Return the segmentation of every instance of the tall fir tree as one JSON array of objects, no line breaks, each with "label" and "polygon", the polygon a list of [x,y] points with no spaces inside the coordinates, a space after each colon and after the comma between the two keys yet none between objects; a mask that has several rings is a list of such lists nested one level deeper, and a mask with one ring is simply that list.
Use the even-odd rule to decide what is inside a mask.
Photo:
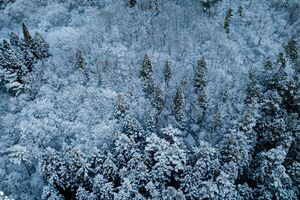
[{"label": "tall fir tree", "polygon": [[137,2],[137,0],[129,0],[129,6],[131,7],[135,7],[135,6]]},{"label": "tall fir tree", "polygon": [[161,86],[157,86],[155,89],[154,96],[154,105],[157,110],[157,111],[159,115],[162,111],[165,103],[165,101],[164,97],[163,92],[160,87]]},{"label": "tall fir tree", "polygon": [[185,103],[183,93],[181,88],[179,86],[176,91],[175,97],[173,102],[174,104],[174,115],[175,119],[178,123],[180,128],[183,129],[185,125],[185,116],[184,109]]},{"label": "tall fir tree", "polygon": [[164,75],[164,79],[167,86],[168,88],[169,86],[172,74],[170,62],[168,61],[166,61],[164,65],[163,73]]},{"label": "tall fir tree", "polygon": [[23,35],[25,43],[30,47],[28,48],[32,48],[33,46],[33,39],[26,25],[24,24],[26,23],[22,23],[22,27]]},{"label": "tall fir tree", "polygon": [[37,33],[35,33],[33,40],[33,45],[34,45],[33,49],[33,53],[37,59],[41,59],[49,57],[49,46],[48,44],[42,36],[41,34]]},{"label": "tall fir tree", "polygon": [[297,43],[295,39],[295,37],[291,37],[291,38],[288,42],[284,47],[285,51],[286,54],[293,64],[296,64],[298,60],[299,55],[298,54],[298,47]]},{"label": "tall fir tree", "polygon": [[140,70],[140,75],[144,83],[144,92],[145,92],[147,97],[151,97],[153,95],[154,89],[153,69],[151,62],[147,54],[146,56],[145,54],[144,58],[141,71]]},{"label": "tall fir tree", "polygon": [[86,63],[84,55],[81,49],[78,49],[76,53],[76,59],[77,67],[81,69],[84,69],[86,65]]},{"label": "tall fir tree", "polygon": [[206,62],[204,57],[203,57],[197,61],[197,64],[195,72],[194,81],[194,86],[197,98],[197,105],[200,109],[197,114],[198,118],[197,120],[200,124],[202,122],[206,111],[207,103],[207,98],[205,90],[206,84],[206,70],[207,72]]},{"label": "tall fir tree", "polygon": [[224,27],[226,31],[227,34],[231,33],[230,32],[230,25],[232,18],[233,14],[233,10],[230,8],[229,8],[226,13],[225,19],[224,22]]}]

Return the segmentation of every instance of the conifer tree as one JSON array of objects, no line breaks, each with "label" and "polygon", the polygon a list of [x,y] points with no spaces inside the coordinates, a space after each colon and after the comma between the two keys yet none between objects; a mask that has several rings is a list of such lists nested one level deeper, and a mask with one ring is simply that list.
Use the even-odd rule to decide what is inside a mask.
[{"label": "conifer tree", "polygon": [[20,47],[21,43],[20,37],[14,32],[12,32],[10,36],[10,44],[13,46]]},{"label": "conifer tree", "polygon": [[185,122],[184,109],[184,99],[182,91],[180,87],[178,87],[176,91],[176,94],[174,100],[174,115],[175,119],[179,124],[181,129],[182,128],[183,128]]},{"label": "conifer tree", "polygon": [[76,55],[76,59],[77,67],[81,69],[84,69],[86,65],[85,58],[83,53],[81,49],[78,49]]},{"label": "conifer tree", "polygon": [[206,66],[206,62],[204,57],[202,57],[202,58],[198,60],[195,73],[194,81],[194,85],[196,93],[200,92],[198,91],[203,91],[206,84],[206,79],[205,74],[207,69]]},{"label": "conifer tree", "polygon": [[41,34],[37,33],[34,35],[33,42],[33,51],[32,51],[35,56],[37,59],[41,59],[45,58],[49,56],[49,46],[48,44],[44,39]]},{"label": "conifer tree", "polygon": [[227,34],[231,33],[230,32],[230,24],[232,19],[233,13],[231,8],[229,8],[226,13],[226,16],[224,22],[224,27],[226,31]]},{"label": "conifer tree", "polygon": [[0,59],[0,63],[1,75],[0,73],[1,78],[1,82],[4,83],[7,90],[11,92],[16,95],[20,93],[23,88],[24,77],[27,73],[28,72],[26,66],[19,60],[14,51],[10,45],[8,41],[4,40],[0,48],[1,57]]},{"label": "conifer tree", "polygon": [[244,10],[243,6],[239,6],[238,9],[238,13],[241,18],[244,17]]},{"label": "conifer tree", "polygon": [[283,53],[282,52],[278,54],[277,57],[277,62],[276,60],[278,67],[278,71],[281,72],[285,69],[286,65],[286,61]]},{"label": "conifer tree", "polygon": [[145,55],[143,62],[142,68],[140,72],[140,75],[144,83],[144,92],[145,92],[147,97],[149,97],[153,94],[154,90],[153,70],[151,62],[148,56],[149,55]]},{"label": "conifer tree", "polygon": [[129,3],[130,7],[135,7],[135,6],[137,2],[137,0],[129,0]]},{"label": "conifer tree", "polygon": [[22,23],[22,27],[24,40],[26,44],[27,44],[29,48],[32,48],[33,46],[33,39],[29,31],[28,30],[27,25],[26,27],[25,23]]},{"label": "conifer tree", "polygon": [[201,0],[201,3],[204,10],[205,11],[209,10],[211,7],[219,1],[221,0]]},{"label": "conifer tree", "polygon": [[207,99],[205,91],[206,83],[206,70],[207,70],[206,66],[206,62],[203,56],[197,63],[194,79],[194,85],[197,98],[197,104],[201,110],[199,114],[199,122],[202,121],[204,115],[206,110],[207,104]]},{"label": "conifer tree", "polygon": [[161,86],[157,86],[155,89],[154,96],[154,103],[156,110],[157,108],[158,114],[160,114],[164,106],[165,102],[164,96],[162,91],[160,87]]},{"label": "conifer tree", "polygon": [[298,55],[298,48],[297,43],[295,39],[295,37],[292,37],[285,46],[284,48],[285,50],[286,55],[287,55],[293,64],[296,64],[299,56]]},{"label": "conifer tree", "polygon": [[264,64],[264,69],[269,71],[273,69],[273,65],[271,60],[267,60]]},{"label": "conifer tree", "polygon": [[164,72],[164,79],[167,86],[168,88],[169,86],[169,85],[172,73],[170,63],[169,61],[166,61],[164,67],[163,74]]},{"label": "conifer tree", "polygon": [[221,126],[222,124],[221,119],[221,115],[219,111],[217,111],[213,116],[212,121],[211,121],[209,129],[210,129],[211,133],[213,133],[217,132],[217,131]]}]

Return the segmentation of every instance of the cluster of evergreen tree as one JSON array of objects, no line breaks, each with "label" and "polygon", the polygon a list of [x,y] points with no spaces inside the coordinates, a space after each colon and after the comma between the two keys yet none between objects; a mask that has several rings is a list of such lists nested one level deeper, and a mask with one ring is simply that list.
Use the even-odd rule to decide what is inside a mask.
[{"label": "cluster of evergreen tree", "polygon": [[49,46],[42,36],[38,32],[32,37],[25,24],[23,22],[22,26],[23,34],[23,38],[20,38],[16,33],[12,32],[10,36],[10,41],[4,40],[0,45],[0,83],[6,87],[8,91],[15,95],[18,94],[24,90],[25,79],[26,75],[32,71],[34,63],[41,59],[47,58],[49,55]]},{"label": "cluster of evergreen tree", "polygon": [[[178,129],[170,127],[159,129],[155,128],[155,123],[150,121],[141,124],[138,120],[129,116],[127,103],[122,96],[118,96],[116,103],[116,117],[122,125],[121,132],[117,133],[112,145],[101,150],[97,149],[89,153],[85,153],[76,148],[65,145],[62,151],[48,149],[41,158],[41,169],[46,186],[44,186],[43,199],[162,199],[170,200],[175,199],[286,199],[299,199],[300,195],[299,180],[300,176],[299,99],[299,65],[297,45],[292,37],[285,47],[285,53],[280,53],[276,61],[270,61],[267,69],[259,76],[250,71],[245,101],[246,107],[242,115],[216,146],[212,146],[209,142],[199,141],[198,145],[191,147],[184,143],[182,132]],[[194,86],[198,99],[199,106],[205,108],[206,97],[204,93],[206,64],[203,57],[198,62],[195,73]],[[153,83],[153,69],[148,57],[146,55],[141,74],[146,88]],[[180,112],[183,101],[182,92],[179,87],[176,92],[174,103],[175,107],[174,117],[179,122],[184,114]],[[158,111],[164,106],[160,89],[154,87],[148,95],[154,95],[154,105]],[[165,65],[165,80],[170,80],[170,67],[168,61]],[[287,74],[287,65],[292,67],[293,73]],[[142,124],[148,124],[145,129]]]},{"label": "cluster of evergreen tree", "polygon": [[[156,110],[158,116],[165,109],[166,97],[162,88],[159,84],[156,87],[154,81],[153,67],[148,55],[145,55],[140,73],[142,79],[144,91],[146,96],[151,102],[153,106]],[[202,123],[207,106],[207,99],[205,91],[206,83],[206,62],[204,57],[201,57],[197,62],[195,69],[194,76],[193,85],[194,89],[194,93],[196,97],[196,103],[195,107],[196,111],[196,120],[195,120],[198,124]],[[172,115],[177,123],[177,127],[183,130],[186,128],[187,118],[185,112],[185,99],[183,89],[183,84],[180,84],[176,89],[173,99],[173,108]],[[166,61],[163,67],[163,78],[162,83],[164,81],[163,85],[166,90],[170,90],[170,82],[172,78],[172,73],[170,61]]]},{"label": "cluster of evergreen tree", "polygon": [[[117,133],[112,145],[101,150],[96,149],[92,152],[85,153],[76,148],[72,148],[66,145],[61,152],[49,148],[41,158],[41,169],[46,186],[44,186],[43,199],[271,199],[299,199],[299,177],[300,171],[299,130],[299,65],[297,45],[292,37],[285,47],[285,53],[280,53],[275,62],[270,61],[269,65],[274,66],[267,68],[263,75],[257,76],[250,70],[245,102],[246,107],[243,114],[215,147],[204,141],[200,141],[198,145],[192,148],[184,143],[182,132],[173,127],[161,128],[155,127],[155,123],[141,123],[148,125],[145,129],[138,120],[129,116],[128,106],[123,96],[118,96],[116,103],[116,117],[122,125],[121,132]],[[154,105],[158,111],[162,109],[164,100],[160,89],[153,86],[153,70],[149,57],[145,56],[141,73],[143,79],[146,94],[154,97]],[[206,98],[204,93],[206,62],[202,57],[197,64],[194,81],[194,86],[198,99],[199,106],[205,111]],[[183,101],[182,90],[178,88],[175,96],[174,103],[175,109],[174,116],[177,121],[183,120]],[[167,61],[164,68],[166,82],[170,81],[170,65]],[[286,67],[292,65],[293,73],[288,75]]]}]

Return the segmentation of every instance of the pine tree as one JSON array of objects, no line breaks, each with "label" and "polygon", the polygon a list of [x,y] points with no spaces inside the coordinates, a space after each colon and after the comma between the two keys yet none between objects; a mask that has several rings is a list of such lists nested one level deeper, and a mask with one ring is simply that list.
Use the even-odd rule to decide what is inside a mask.
[{"label": "pine tree", "polygon": [[198,60],[195,73],[194,80],[194,85],[196,93],[200,92],[198,91],[203,91],[205,87],[206,83],[206,79],[205,74],[207,69],[206,66],[206,62],[204,57],[203,57],[199,60]]},{"label": "pine tree", "polygon": [[20,47],[21,46],[21,42],[20,38],[16,33],[12,32],[10,36],[10,44],[13,46]]},{"label": "pine tree", "polygon": [[277,60],[276,62],[278,66],[278,72],[281,72],[285,69],[286,65],[286,61],[283,53],[282,52],[277,55]]},{"label": "pine tree", "polygon": [[78,49],[76,53],[76,59],[77,67],[81,69],[84,69],[86,65],[85,58],[83,53],[81,49]]},{"label": "pine tree", "polygon": [[244,10],[243,6],[239,6],[238,9],[238,13],[241,18],[245,17],[244,16]]},{"label": "pine tree", "polygon": [[210,130],[212,133],[217,131],[220,127],[222,123],[221,120],[221,115],[219,111],[217,111],[213,116],[210,126]]},{"label": "pine tree", "polygon": [[140,75],[144,83],[144,92],[145,92],[147,97],[149,97],[153,94],[154,90],[153,70],[151,62],[149,59],[149,58],[146,54],[143,61],[143,63],[142,68],[140,72]]},{"label": "pine tree", "polygon": [[198,114],[199,119],[196,119],[200,122],[198,123],[202,122],[204,116],[206,111],[207,103],[207,99],[205,90],[206,84],[206,70],[207,70],[206,66],[206,62],[203,56],[197,63],[194,79],[194,85],[197,98],[197,104],[200,109],[199,113]]},{"label": "pine tree", "polygon": [[22,27],[24,40],[26,44],[27,44],[29,48],[32,48],[33,46],[33,39],[29,31],[28,30],[27,25],[26,27],[25,23],[22,23]]},{"label": "pine tree", "polygon": [[272,70],[273,69],[273,65],[271,60],[267,60],[264,64],[264,69],[268,71]]},{"label": "pine tree", "polygon": [[96,198],[98,199],[102,199],[113,200],[113,194],[114,192],[113,183],[109,182],[103,175],[98,175],[94,178],[93,182],[93,186],[92,190],[95,195],[96,193]]},{"label": "pine tree", "polygon": [[224,22],[224,27],[225,29],[227,34],[231,33],[230,32],[230,24],[232,19],[233,13],[233,12],[231,8],[229,8],[226,13],[226,16]]},{"label": "pine tree", "polygon": [[161,86],[157,86],[155,89],[154,96],[154,103],[156,110],[157,108],[158,114],[160,114],[164,106],[165,102],[164,96],[162,91],[160,87]]},{"label": "pine tree", "polygon": [[284,160],[286,157],[286,153],[285,149],[280,146],[279,147],[273,148],[268,151],[264,151],[260,153],[257,157],[257,166],[253,175],[254,183],[257,185],[254,198],[265,199],[281,199],[285,200],[292,199],[297,200],[297,195],[292,187],[292,181],[286,172],[286,170],[283,164]]},{"label": "pine tree", "polygon": [[129,3],[130,7],[135,7],[135,6],[137,2],[137,0],[129,0]]},{"label": "pine tree", "polygon": [[180,87],[178,87],[176,91],[176,94],[174,100],[174,115],[175,119],[179,124],[180,128],[183,128],[185,122],[184,109],[184,99],[182,91]]},{"label": "pine tree", "polygon": [[221,0],[201,0],[201,3],[204,10],[205,11],[209,10],[211,7],[219,1]]},{"label": "pine tree", "polygon": [[183,190],[185,193],[187,199],[192,199],[194,200],[208,198],[214,199],[218,192],[215,184],[206,180],[214,180],[218,174],[221,166],[219,159],[220,156],[218,150],[214,148],[207,142],[200,141],[199,146],[195,147],[190,154],[188,162],[190,165],[183,180]]},{"label": "pine tree", "polygon": [[44,39],[41,34],[37,33],[34,36],[33,41],[33,45],[34,45],[33,49],[33,53],[37,59],[41,59],[45,58],[49,56],[49,46],[48,44]]},{"label": "pine tree", "polygon": [[2,78],[1,82],[4,83],[7,90],[11,92],[15,95],[19,94],[23,89],[24,77],[28,72],[26,66],[20,61],[16,55],[16,54],[10,45],[8,41],[4,40],[0,48],[1,52],[0,64],[0,68],[2,69],[0,74],[1,80]]},{"label": "pine tree", "polygon": [[295,39],[295,37],[292,37],[285,46],[284,48],[285,50],[286,55],[287,55],[293,64],[296,64],[298,60],[298,48],[297,43]]},{"label": "pine tree", "polygon": [[168,88],[169,86],[172,73],[170,63],[169,61],[166,61],[164,67],[163,74],[164,72],[164,79],[167,86]]}]

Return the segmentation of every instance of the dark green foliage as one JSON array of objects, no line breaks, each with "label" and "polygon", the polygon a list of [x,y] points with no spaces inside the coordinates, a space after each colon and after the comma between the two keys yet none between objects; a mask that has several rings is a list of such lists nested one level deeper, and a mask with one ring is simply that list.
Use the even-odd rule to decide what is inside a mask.
[{"label": "dark green foliage", "polygon": [[264,64],[264,69],[268,71],[272,70],[273,69],[273,65],[271,60],[267,60]]},{"label": "dark green foliage", "polygon": [[285,46],[284,48],[285,50],[286,55],[287,55],[293,64],[296,64],[298,60],[298,48],[297,43],[295,39],[295,37],[292,37]]},{"label": "dark green foliage", "polygon": [[283,53],[282,52],[278,54],[277,57],[276,64],[277,62],[278,70],[279,72],[283,70],[286,66],[286,61]]},{"label": "dark green foliage", "polygon": [[164,79],[167,86],[169,86],[170,81],[171,79],[172,73],[170,63],[169,61],[166,61],[164,67],[163,71],[164,75]]},{"label": "dark green foliage", "polygon": [[33,40],[31,35],[27,27],[24,23],[22,23],[22,27],[23,35],[25,43],[30,47],[28,48],[32,48],[33,46]]},{"label": "dark green foliage", "polygon": [[180,87],[178,87],[176,91],[176,94],[173,102],[174,104],[174,115],[175,119],[179,124],[182,129],[183,127],[185,122],[184,109],[184,99],[182,91]]},{"label": "dark green foliage", "polygon": [[233,14],[233,10],[230,8],[229,8],[226,13],[226,16],[224,22],[224,27],[226,31],[227,34],[231,33],[230,32],[230,25],[232,18]]},{"label": "dark green foliage", "polygon": [[81,69],[84,69],[86,65],[86,63],[84,55],[81,49],[78,49],[76,53],[76,59],[77,67]]},{"label": "dark green foliage", "polygon": [[46,58],[49,56],[49,46],[40,34],[36,33],[33,39],[25,24],[22,24],[24,38],[20,39],[16,33],[11,33],[10,40],[10,44],[7,40],[3,40],[3,42],[0,46],[0,67],[1,71],[0,78],[1,78],[0,82],[6,87],[8,91],[15,95],[20,94],[24,90],[25,78],[28,73],[32,71],[32,67],[34,63],[38,60]]},{"label": "dark green foliage", "polygon": [[218,110],[213,116],[212,120],[209,127],[211,133],[216,133],[221,126],[222,125],[221,116],[220,112]]},{"label": "dark green foliage", "polygon": [[144,85],[144,92],[145,92],[147,97],[153,96],[152,95],[154,91],[154,85],[153,74],[153,70],[151,62],[147,54],[146,56],[145,54],[144,58],[141,71],[140,70],[140,75],[143,81]]},{"label": "dark green foliage", "polygon": [[165,99],[162,91],[160,87],[161,86],[157,86],[155,89],[154,96],[154,105],[158,112],[159,113],[161,112],[163,108],[165,103]]},{"label": "dark green foliage", "polygon": [[194,80],[194,85],[196,93],[200,92],[198,91],[203,91],[206,85],[206,79],[205,74],[207,69],[206,66],[206,62],[203,56],[200,60],[198,60],[195,73]]},{"label": "dark green foliage", "polygon": [[209,10],[209,9],[217,3],[221,1],[222,0],[201,0],[201,3],[204,10],[205,11]]},{"label": "dark green foliage", "polygon": [[244,10],[243,6],[239,6],[238,9],[238,14],[241,18],[244,17]]},{"label": "dark green foliage", "polygon": [[198,117],[197,121],[200,123],[203,119],[204,115],[206,111],[207,103],[207,99],[205,90],[206,84],[206,70],[207,72],[206,62],[203,56],[202,58],[198,60],[195,72],[194,79],[194,85],[195,91],[197,98],[197,105],[200,109],[199,114],[198,112]]},{"label": "dark green foliage", "polygon": [[129,0],[129,3],[130,7],[135,7],[135,6],[137,2],[137,0]]},{"label": "dark green foliage", "polygon": [[33,51],[32,51],[34,55],[37,59],[41,59],[49,57],[49,46],[47,42],[44,39],[41,34],[37,33],[34,35],[33,42]]}]

